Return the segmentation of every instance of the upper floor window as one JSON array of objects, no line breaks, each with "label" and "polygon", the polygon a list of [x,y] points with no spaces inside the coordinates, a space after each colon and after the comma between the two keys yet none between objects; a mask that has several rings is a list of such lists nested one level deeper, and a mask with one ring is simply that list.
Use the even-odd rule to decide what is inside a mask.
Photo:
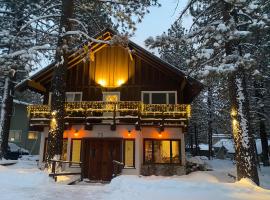
[{"label": "upper floor window", "polygon": [[177,102],[177,92],[175,91],[142,91],[142,102],[145,104],[176,104]]},{"label": "upper floor window", "polygon": [[[65,101],[68,102],[77,102],[82,101],[82,92],[66,92]],[[51,104],[52,94],[50,91],[49,96],[49,104]]]},{"label": "upper floor window", "polygon": [[66,102],[75,102],[82,101],[82,92],[66,92]]}]

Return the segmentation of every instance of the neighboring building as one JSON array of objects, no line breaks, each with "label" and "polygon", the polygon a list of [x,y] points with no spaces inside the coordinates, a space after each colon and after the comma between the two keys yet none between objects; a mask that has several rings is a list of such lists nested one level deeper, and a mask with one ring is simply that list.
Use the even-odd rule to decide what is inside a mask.
[{"label": "neighboring building", "polygon": [[[222,138],[224,139],[221,139],[213,145],[216,155],[218,155],[221,150],[223,155],[224,154],[226,155],[222,156],[224,155],[221,156],[225,158],[227,157],[233,159],[234,159],[235,153],[235,147],[233,139],[227,138],[228,139]],[[257,138],[258,139],[255,139],[257,155],[258,155],[260,159],[262,152],[262,150],[261,139]],[[270,153],[270,140],[268,140],[268,147]]]},{"label": "neighboring building", "polygon": [[[82,161],[84,178],[88,178],[92,180],[111,180],[112,174],[113,160],[123,162],[125,166],[122,173],[126,174],[161,175],[185,174],[185,151],[184,136],[188,119],[190,114],[190,104],[202,88],[202,84],[184,74],[173,66],[153,55],[133,42],[128,41],[128,49],[117,45],[111,46],[90,42],[79,50],[71,55],[67,74],[66,111],[65,117],[67,126],[63,136],[64,140],[63,153],[63,158],[72,161]],[[40,163],[43,159],[47,148],[47,140],[49,128],[49,121],[52,115],[49,104],[51,99],[50,89],[54,67],[53,63],[17,86],[18,90],[30,89],[44,95],[44,105],[29,105],[30,119],[30,129],[42,132],[40,151]],[[114,34],[113,30],[106,29],[95,37],[104,40],[111,40]],[[84,61],[88,53],[91,61]]]},{"label": "neighboring building", "polygon": [[[35,131],[28,131],[29,125],[29,120],[27,116],[27,106],[30,104],[21,101],[15,100],[14,99],[13,108],[13,112],[12,116],[11,121],[9,136],[9,143],[13,143],[15,144],[23,150],[24,149],[28,150],[30,154],[35,155],[39,154],[40,142],[40,133]],[[12,147],[11,147],[11,149],[17,149]]]}]

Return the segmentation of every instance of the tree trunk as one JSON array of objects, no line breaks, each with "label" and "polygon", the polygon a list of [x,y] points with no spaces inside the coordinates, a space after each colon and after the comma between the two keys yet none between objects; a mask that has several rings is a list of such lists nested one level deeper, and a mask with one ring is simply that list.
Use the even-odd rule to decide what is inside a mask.
[{"label": "tree trunk", "polygon": [[263,95],[259,89],[264,87],[264,85],[262,81],[259,80],[254,82],[255,92],[255,94],[257,101],[259,109],[259,116],[258,114],[259,122],[259,126],[260,136],[262,148],[262,161],[264,166],[270,166],[269,157],[268,141],[265,124],[265,118],[266,117],[262,116],[265,112],[264,111],[264,103],[263,106],[261,105],[263,102]]},{"label": "tree trunk", "polygon": [[260,136],[262,148],[262,157],[263,165],[266,166],[270,166],[269,157],[268,141],[267,136],[265,125],[265,123],[264,118],[263,120],[261,116],[260,119]]},{"label": "tree trunk", "polygon": [[208,106],[208,116],[209,114],[208,119],[208,142],[209,148],[208,157],[209,161],[212,157],[212,136],[213,132],[212,125],[212,90],[209,86],[208,89],[208,96],[207,100]]},{"label": "tree trunk", "polygon": [[195,156],[198,156],[199,154],[199,148],[198,139],[198,135],[197,124],[194,124],[194,132],[195,146]]},{"label": "tree trunk", "polygon": [[52,95],[51,100],[51,115],[50,128],[48,138],[48,146],[46,154],[47,164],[50,159],[61,159],[63,142],[63,135],[65,124],[65,102],[66,80],[66,75],[68,63],[68,57],[69,53],[68,49],[70,40],[70,37],[64,35],[66,31],[72,30],[72,25],[69,19],[73,18],[74,12],[74,0],[62,0],[62,14],[60,24],[60,36],[58,42],[58,47],[56,53],[56,66],[54,72],[51,88]]},{"label": "tree trunk", "polygon": [[1,151],[0,158],[5,157],[3,158],[7,158],[7,153],[9,148],[8,143],[10,126],[13,108],[13,101],[15,84],[16,76],[15,70],[11,70],[7,76],[5,77],[4,90],[2,105],[1,110],[0,130],[1,134],[0,133],[1,139]]},{"label": "tree trunk", "polygon": [[249,106],[247,89],[245,79],[245,73],[244,69],[239,66],[236,72],[233,73],[230,78],[230,86],[229,86],[231,102],[231,111],[232,123],[233,137],[235,145],[235,156],[237,172],[237,179],[240,180],[243,178],[249,178],[259,186],[259,180],[256,163],[255,146],[253,135],[251,131],[250,125]]},{"label": "tree trunk", "polygon": [[[249,106],[247,89],[245,77],[245,70],[241,64],[231,63],[235,65],[235,70],[230,74],[229,79],[229,87],[231,107],[232,128],[233,132],[233,137],[235,145],[235,156],[237,172],[237,179],[240,180],[243,178],[249,178],[259,186],[259,180],[257,168],[256,164],[255,145],[253,135],[251,131],[250,123]],[[231,3],[224,2],[223,15],[223,20],[225,24],[232,23],[232,19],[236,23],[238,23],[238,17],[235,9],[233,9]],[[238,51],[238,56],[242,57],[241,46],[239,45],[239,41],[227,41],[225,44],[225,51],[227,56],[231,55]]]}]

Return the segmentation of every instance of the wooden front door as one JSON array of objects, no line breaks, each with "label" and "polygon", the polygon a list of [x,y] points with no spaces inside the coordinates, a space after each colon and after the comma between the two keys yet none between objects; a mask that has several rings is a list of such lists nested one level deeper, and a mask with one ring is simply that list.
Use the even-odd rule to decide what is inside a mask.
[{"label": "wooden front door", "polygon": [[103,139],[95,138],[87,138],[83,140],[83,152],[84,174],[84,178],[88,178],[91,180],[96,180],[109,181],[112,179],[113,167],[113,160],[122,161],[121,151],[122,149],[122,139],[120,138],[107,138]]}]

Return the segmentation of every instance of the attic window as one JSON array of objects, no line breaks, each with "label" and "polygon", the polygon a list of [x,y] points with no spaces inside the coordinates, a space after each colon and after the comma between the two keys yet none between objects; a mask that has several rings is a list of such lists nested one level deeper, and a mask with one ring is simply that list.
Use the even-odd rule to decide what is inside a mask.
[{"label": "attic window", "polygon": [[176,104],[177,102],[177,92],[175,91],[142,91],[142,100],[144,104]]}]

